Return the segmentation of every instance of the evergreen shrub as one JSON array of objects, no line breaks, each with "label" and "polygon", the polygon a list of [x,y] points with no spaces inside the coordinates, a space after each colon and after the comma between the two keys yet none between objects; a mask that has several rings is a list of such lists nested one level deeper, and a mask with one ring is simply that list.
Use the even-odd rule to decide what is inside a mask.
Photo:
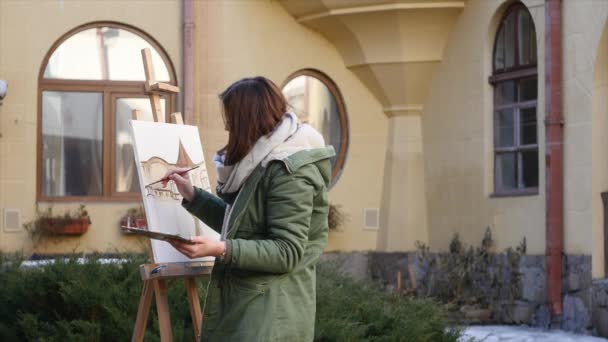
[{"label": "evergreen shrub", "polygon": [[[27,268],[21,267],[21,257],[0,255],[0,341],[129,341],[136,316],[142,285],[138,267],[147,261],[144,255],[120,255],[124,262],[117,264],[102,263],[99,256],[88,256],[84,262],[75,257],[56,259],[54,263],[45,266]],[[460,331],[446,328],[445,316],[441,307],[433,301],[389,294],[370,283],[360,283],[340,274],[330,265],[320,265],[317,280],[317,294],[318,298],[315,341],[456,341]],[[192,341],[194,337],[183,281],[173,279],[168,285],[174,341]],[[160,341],[157,316],[153,304],[144,341]],[[201,279],[197,282],[201,301],[204,299],[207,282]]]},{"label": "evergreen shrub", "polygon": [[424,299],[400,294],[388,293],[380,289],[375,283],[357,281],[345,275],[341,274],[337,268],[328,261],[319,265],[317,273],[317,309],[315,329],[315,341],[383,341],[426,342],[457,342],[461,334],[460,329],[448,327],[445,309],[432,299]]}]

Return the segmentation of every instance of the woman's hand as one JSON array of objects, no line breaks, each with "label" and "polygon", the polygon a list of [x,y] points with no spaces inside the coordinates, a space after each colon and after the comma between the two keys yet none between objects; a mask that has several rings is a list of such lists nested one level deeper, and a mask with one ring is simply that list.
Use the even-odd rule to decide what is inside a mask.
[{"label": "woman's hand", "polygon": [[191,259],[194,258],[209,256],[220,257],[225,251],[225,241],[216,241],[204,236],[196,236],[191,238],[194,244],[190,244],[176,241],[170,241],[169,243],[180,252]]},{"label": "woman's hand", "polygon": [[169,180],[174,181],[176,185],[178,190],[184,199],[191,201],[194,195],[194,189],[192,184],[189,179],[184,177],[190,169],[188,168],[177,168],[167,172],[163,178],[163,179],[167,179],[162,182],[165,187]]}]

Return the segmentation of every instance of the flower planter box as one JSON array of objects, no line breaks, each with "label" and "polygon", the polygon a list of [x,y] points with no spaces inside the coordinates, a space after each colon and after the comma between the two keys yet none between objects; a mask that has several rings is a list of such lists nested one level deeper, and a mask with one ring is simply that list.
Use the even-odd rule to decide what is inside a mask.
[{"label": "flower planter box", "polygon": [[138,228],[147,228],[147,222],[146,218],[137,218],[135,221],[135,226]]},{"label": "flower planter box", "polygon": [[[121,219],[120,223],[121,227],[126,226],[133,227],[141,229],[147,229],[147,221],[145,217],[138,217],[126,216]],[[124,235],[125,234],[133,234],[125,230],[123,230]]]},{"label": "flower planter box", "polygon": [[55,234],[64,235],[81,235],[87,232],[89,227],[90,222],[89,218],[82,218],[66,220],[64,219],[59,219],[50,218],[41,220],[40,227],[48,232]]}]

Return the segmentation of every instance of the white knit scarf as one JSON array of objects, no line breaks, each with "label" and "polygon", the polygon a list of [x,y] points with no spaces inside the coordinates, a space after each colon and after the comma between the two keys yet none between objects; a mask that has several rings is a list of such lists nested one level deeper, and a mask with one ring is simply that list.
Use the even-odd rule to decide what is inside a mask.
[{"label": "white knit scarf", "polygon": [[233,165],[224,166],[225,157],[225,153],[219,153],[214,156],[213,160],[218,173],[218,192],[228,194],[237,192],[251,173],[273,150],[282,144],[292,136],[298,129],[298,119],[296,115],[292,113],[285,113],[282,120],[271,134],[260,138],[255,144],[249,153],[240,161]]}]

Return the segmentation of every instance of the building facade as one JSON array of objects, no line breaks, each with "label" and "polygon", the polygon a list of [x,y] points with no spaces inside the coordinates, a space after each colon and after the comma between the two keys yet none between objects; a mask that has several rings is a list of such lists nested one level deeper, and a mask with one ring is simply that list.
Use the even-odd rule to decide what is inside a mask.
[{"label": "building facade", "polygon": [[[207,161],[227,140],[217,94],[241,77],[264,75],[282,87],[298,115],[319,129],[339,153],[335,160],[330,201],[340,207],[348,220],[338,231],[331,232],[327,251],[414,252],[417,240],[438,251],[446,251],[455,233],[467,244],[476,245],[489,226],[500,252],[525,240],[529,256],[553,255],[582,258],[588,265],[588,278],[599,281],[607,276],[605,205],[602,197],[608,186],[608,0],[420,0],[134,1],[70,1],[0,0],[0,78],[8,82],[8,92],[0,106],[0,251],[33,253],[106,252],[141,250],[143,243],[121,233],[118,222],[128,209],[140,204],[128,153],[129,137],[123,134],[132,108],[147,110],[142,76],[132,52],[146,46],[153,48],[159,77],[181,88],[180,95],[163,99],[166,112],[181,111],[187,124],[199,126]],[[93,223],[87,234],[34,247],[21,225],[34,218],[36,207],[72,208],[85,202]],[[554,128],[563,134],[561,144],[546,132]],[[561,162],[551,153],[556,145],[561,146]],[[551,119],[556,107],[561,111],[561,121]],[[608,317],[608,302],[597,309]],[[557,2],[558,15],[547,7]],[[212,186],[217,176],[209,166]],[[557,168],[563,176],[555,178]]]}]

